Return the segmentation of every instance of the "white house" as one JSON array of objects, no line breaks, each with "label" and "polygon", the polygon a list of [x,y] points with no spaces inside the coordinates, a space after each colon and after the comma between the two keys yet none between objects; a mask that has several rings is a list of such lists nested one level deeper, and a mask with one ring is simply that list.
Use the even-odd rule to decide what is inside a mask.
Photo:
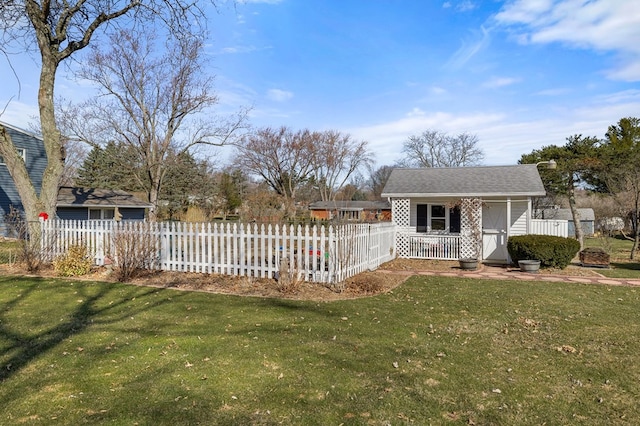
[{"label": "white house", "polygon": [[535,164],[522,165],[475,167],[443,168],[393,169],[381,195],[388,198],[392,206],[392,220],[397,226],[396,249],[399,257],[441,259],[478,258],[486,262],[509,263],[506,245],[509,236],[531,233],[532,209],[532,198],[547,195]]}]

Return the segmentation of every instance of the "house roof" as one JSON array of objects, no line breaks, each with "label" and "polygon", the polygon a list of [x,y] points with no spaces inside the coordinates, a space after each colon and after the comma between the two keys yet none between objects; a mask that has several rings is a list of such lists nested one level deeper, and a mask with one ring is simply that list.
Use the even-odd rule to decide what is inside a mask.
[{"label": "house roof", "polygon": [[382,192],[382,196],[387,197],[477,197],[500,196],[544,196],[546,193],[535,164],[525,164],[523,165],[471,167],[439,168],[397,168],[392,171]]},{"label": "house roof", "polygon": [[[573,221],[573,217],[570,209],[566,209],[546,209],[542,210],[542,217],[545,219],[549,219],[566,220]],[[580,221],[595,221],[595,214],[593,208],[580,208],[576,210],[578,210],[580,217]]]},{"label": "house roof", "polygon": [[57,207],[107,207],[130,208],[151,208],[152,204],[142,200],[127,192],[118,190],[98,189],[74,187],[60,187],[58,192],[57,203]]},{"label": "house roof", "polygon": [[391,206],[389,202],[385,201],[352,201],[319,201],[309,204],[309,210],[348,210],[353,211],[360,210],[390,210]]},{"label": "house roof", "polygon": [[8,129],[10,133],[17,132],[27,136],[32,137],[41,141],[42,141],[42,137],[33,132],[29,131],[13,125],[0,120],[0,125]]}]

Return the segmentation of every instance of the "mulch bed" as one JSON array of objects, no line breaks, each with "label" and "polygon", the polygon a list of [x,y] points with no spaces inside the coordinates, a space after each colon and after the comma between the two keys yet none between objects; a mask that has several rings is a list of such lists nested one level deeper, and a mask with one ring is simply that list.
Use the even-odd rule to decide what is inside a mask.
[{"label": "mulch bed", "polygon": [[[147,272],[140,274],[130,281],[131,284],[181,290],[206,292],[233,295],[319,301],[341,300],[374,295],[391,291],[417,271],[457,272],[461,270],[457,261],[403,259],[396,259],[383,265],[376,271],[362,273],[349,279],[339,288],[333,288],[328,285],[301,281],[284,290],[275,279],[268,279],[187,272]],[[539,272],[543,274],[579,276],[600,276],[596,271],[576,265],[571,265],[563,270],[544,269]],[[105,268],[94,268],[91,274],[71,279],[113,282],[115,277]],[[0,274],[27,275],[19,264],[8,265],[3,263],[0,267]],[[57,276],[53,268],[42,268],[35,276],[52,278]]]}]

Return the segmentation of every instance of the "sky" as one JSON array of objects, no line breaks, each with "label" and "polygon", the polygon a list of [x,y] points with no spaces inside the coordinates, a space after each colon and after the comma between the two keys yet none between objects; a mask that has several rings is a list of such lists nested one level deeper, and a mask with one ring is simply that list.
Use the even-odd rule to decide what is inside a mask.
[{"label": "sky", "polygon": [[[402,156],[402,142],[427,130],[437,130],[454,136],[464,132],[476,135],[485,154],[484,165],[516,164],[521,155],[550,144],[563,145],[571,135],[604,137],[608,127],[624,117],[640,117],[640,7],[635,0],[308,0],[239,0],[235,6],[223,4],[209,15],[210,36],[206,49],[220,102],[216,113],[224,114],[251,105],[250,123],[256,127],[289,127],[294,130],[337,130],[368,143],[378,165],[391,165]],[[0,61],[0,106],[4,107],[0,120],[25,128],[37,113],[37,60],[18,53]],[[84,96],[88,90],[61,71],[58,77],[57,94],[71,99]]]}]

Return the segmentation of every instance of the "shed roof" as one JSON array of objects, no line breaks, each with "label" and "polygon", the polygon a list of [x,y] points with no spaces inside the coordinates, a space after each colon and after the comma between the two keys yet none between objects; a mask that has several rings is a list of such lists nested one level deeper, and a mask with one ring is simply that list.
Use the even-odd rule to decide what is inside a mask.
[{"label": "shed roof", "polygon": [[535,164],[526,164],[524,165],[469,167],[441,168],[397,168],[392,171],[382,193],[383,197],[464,197],[468,196],[477,197],[500,196],[544,196],[546,193]]},{"label": "shed roof", "polygon": [[152,204],[142,200],[129,193],[119,190],[99,189],[75,187],[60,187],[58,192],[57,207],[108,207],[131,208],[150,208]]},{"label": "shed roof", "polygon": [[[566,220],[573,221],[573,217],[570,209],[564,208],[560,209],[546,209],[542,210],[542,215],[544,219],[549,219]],[[577,208],[578,212],[580,216],[580,221],[595,221],[595,214],[593,208]]]},{"label": "shed roof", "polygon": [[388,201],[354,201],[348,200],[346,201],[319,201],[309,204],[309,210],[349,210],[353,211],[358,210],[388,210],[392,208]]}]

